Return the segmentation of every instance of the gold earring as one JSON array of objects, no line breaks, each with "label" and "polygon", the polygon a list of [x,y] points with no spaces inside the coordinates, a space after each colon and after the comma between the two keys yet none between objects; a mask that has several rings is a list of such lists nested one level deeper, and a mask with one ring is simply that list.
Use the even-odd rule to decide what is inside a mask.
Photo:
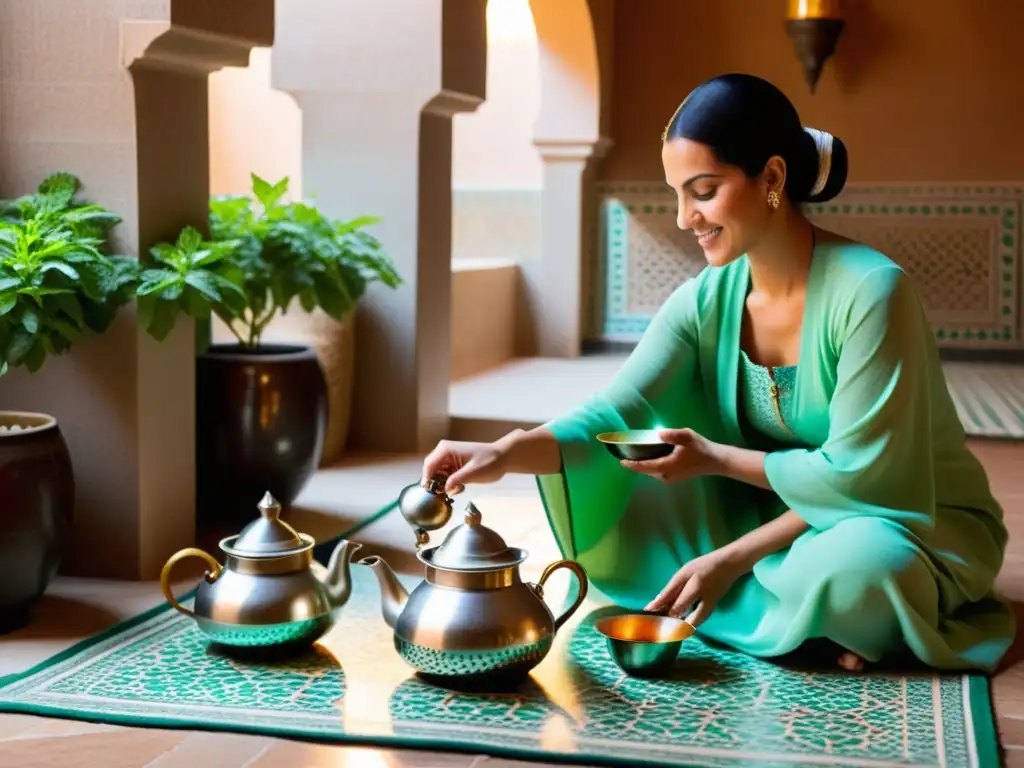
[{"label": "gold earring", "polygon": [[780,206],[781,200],[779,193],[774,189],[769,191],[767,199],[768,205],[770,209],[774,211]]}]

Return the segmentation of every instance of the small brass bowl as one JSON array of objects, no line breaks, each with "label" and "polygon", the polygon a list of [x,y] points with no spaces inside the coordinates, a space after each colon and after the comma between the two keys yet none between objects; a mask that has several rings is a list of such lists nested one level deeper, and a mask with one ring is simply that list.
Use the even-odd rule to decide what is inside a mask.
[{"label": "small brass bowl", "polygon": [[599,434],[596,439],[604,444],[607,449],[615,458],[638,461],[649,460],[666,456],[670,454],[675,446],[662,441],[657,430],[625,430]]},{"label": "small brass bowl", "polygon": [[623,671],[634,677],[652,677],[665,673],[671,668],[679,654],[682,642],[694,634],[695,628],[686,621],[667,616],[645,613],[638,613],[606,617],[595,622],[595,629],[607,639],[610,656]]}]

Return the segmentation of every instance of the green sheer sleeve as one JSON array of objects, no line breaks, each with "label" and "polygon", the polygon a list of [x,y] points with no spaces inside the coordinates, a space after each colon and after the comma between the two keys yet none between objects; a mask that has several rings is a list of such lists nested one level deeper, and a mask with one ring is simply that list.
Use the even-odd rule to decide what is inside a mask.
[{"label": "green sheer sleeve", "polygon": [[729,520],[716,512],[720,509],[721,479],[705,477],[670,485],[625,469],[595,438],[599,433],[621,429],[690,428],[707,435],[719,420],[719,410],[711,405],[713,387],[701,375],[701,332],[698,316],[700,275],[678,288],[659,310],[643,336],[610,385],[565,416],[546,425],[558,440],[562,459],[561,473],[538,477],[538,486],[556,539],[564,556],[576,559],[587,568],[591,583],[611,598],[625,604],[642,604],[649,600],[683,562],[720,546],[753,524],[739,512]]},{"label": "green sheer sleeve", "polygon": [[[811,526],[824,531],[849,516],[884,517],[912,529],[932,526],[935,510],[935,486],[931,447],[932,443],[928,326],[922,307],[907,276],[898,267],[880,267],[863,277],[846,305],[832,315],[831,322],[837,323],[838,359],[834,374],[835,388],[829,407],[829,434],[822,447],[812,450],[797,449],[769,453],[764,464],[767,478],[779,497]],[[826,381],[831,377],[828,357],[822,354],[817,361],[800,361],[824,368],[816,374]]]}]

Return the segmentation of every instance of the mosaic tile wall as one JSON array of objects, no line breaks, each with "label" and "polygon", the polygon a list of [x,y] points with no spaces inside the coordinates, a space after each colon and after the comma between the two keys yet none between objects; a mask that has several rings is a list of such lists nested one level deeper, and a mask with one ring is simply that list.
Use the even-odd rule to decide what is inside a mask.
[{"label": "mosaic tile wall", "polygon": [[[808,215],[821,226],[877,248],[901,264],[915,280],[939,343],[945,346],[980,348],[1023,348],[1020,303],[1021,277],[1021,214],[1024,203],[1024,187],[1011,185],[993,186],[851,185],[840,198],[823,205],[808,206]],[[591,336],[605,341],[636,341],[659,306],[679,284],[706,266],[693,234],[680,232],[676,225],[676,198],[663,184],[617,183],[598,187],[598,219],[592,263],[596,264]]]}]

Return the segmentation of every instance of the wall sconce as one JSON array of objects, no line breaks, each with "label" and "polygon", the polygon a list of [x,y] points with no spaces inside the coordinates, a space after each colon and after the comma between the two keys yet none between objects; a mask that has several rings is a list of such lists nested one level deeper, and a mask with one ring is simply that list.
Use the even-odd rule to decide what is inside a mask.
[{"label": "wall sconce", "polygon": [[839,38],[845,24],[843,9],[843,0],[788,0],[786,31],[793,44],[810,90],[813,95],[822,70],[827,60],[833,55]]}]

